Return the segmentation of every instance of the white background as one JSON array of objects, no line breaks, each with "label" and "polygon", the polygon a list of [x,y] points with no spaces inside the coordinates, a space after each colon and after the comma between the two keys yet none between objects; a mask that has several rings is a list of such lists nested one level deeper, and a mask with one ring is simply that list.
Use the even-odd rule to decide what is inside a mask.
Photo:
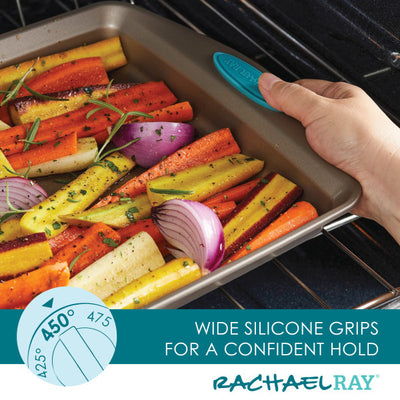
[{"label": "white background", "polygon": [[[6,398],[6,394],[15,399],[41,400],[45,399],[70,400],[86,399],[102,400],[121,399],[125,400],[148,399],[152,400],[159,396],[160,398],[178,400],[199,399],[206,396],[206,400],[213,399],[305,399],[309,400],[316,399],[378,399],[381,395],[395,396],[398,391],[400,365],[233,365],[113,365],[108,366],[105,371],[89,383],[73,387],[60,387],[49,384],[36,377],[25,365],[0,365],[0,376],[1,398]],[[335,391],[331,389],[326,391],[298,389],[289,387],[285,393],[269,391],[265,386],[259,391],[249,392],[237,387],[232,393],[225,389],[213,390],[213,380],[221,376],[226,376],[233,380],[237,374],[250,379],[260,374],[272,376],[275,372],[281,378],[287,378],[291,373],[298,379],[302,376],[317,376],[324,375],[324,384],[332,383],[331,375],[346,375],[350,380],[352,375],[379,375],[371,383],[371,391]]]}]

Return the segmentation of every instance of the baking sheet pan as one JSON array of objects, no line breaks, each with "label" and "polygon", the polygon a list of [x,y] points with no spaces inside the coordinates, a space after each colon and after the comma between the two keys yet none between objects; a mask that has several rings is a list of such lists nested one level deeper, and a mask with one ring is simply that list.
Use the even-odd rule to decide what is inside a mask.
[{"label": "baking sheet pan", "polygon": [[[229,53],[241,58],[260,69],[262,68],[236,51],[186,28],[135,6],[118,2],[103,2],[5,34],[0,36],[0,68],[42,55],[46,55],[120,34],[123,47],[129,64],[112,74],[116,81],[143,82],[149,80],[164,80],[181,101],[186,100],[191,102],[195,113],[194,126],[200,136],[224,127],[230,127],[244,154],[266,160],[264,173],[273,170],[287,177],[304,188],[303,200],[310,201],[317,209],[320,216],[308,224],[239,260],[219,269],[195,282],[151,304],[148,308],[173,308],[181,306],[230,281],[320,233],[323,227],[350,210],[358,200],[361,190],[359,184],[350,177],[322,160],[307,144],[302,126],[298,122],[283,114],[268,110],[256,104],[238,92],[221,77],[214,67],[212,56],[217,51]],[[46,178],[39,182],[51,193],[59,187],[54,183],[54,178]]]}]

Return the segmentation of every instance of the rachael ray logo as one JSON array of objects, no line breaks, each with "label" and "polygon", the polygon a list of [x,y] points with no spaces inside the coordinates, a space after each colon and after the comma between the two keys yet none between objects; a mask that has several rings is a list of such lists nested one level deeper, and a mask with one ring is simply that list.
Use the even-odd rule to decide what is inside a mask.
[{"label": "rachael ray logo", "polygon": [[291,374],[285,377],[276,374],[270,375],[265,375],[259,374],[249,379],[245,379],[239,374],[232,379],[225,376],[221,376],[213,380],[213,389],[216,390],[224,389],[230,392],[243,390],[251,392],[262,390],[266,390],[276,392],[291,392],[295,389],[312,390],[320,390],[325,391],[329,390],[344,391],[368,391],[372,390],[373,383],[380,375],[337,375],[325,376],[321,375],[296,377],[295,375]]}]

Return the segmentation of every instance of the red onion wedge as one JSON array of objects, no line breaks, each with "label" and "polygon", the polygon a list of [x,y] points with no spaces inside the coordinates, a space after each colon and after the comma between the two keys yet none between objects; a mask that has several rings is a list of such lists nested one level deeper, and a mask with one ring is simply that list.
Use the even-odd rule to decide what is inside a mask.
[{"label": "red onion wedge", "polygon": [[120,150],[125,156],[130,158],[134,156],[136,163],[141,166],[147,168],[152,166],[158,163],[165,157],[173,153],[181,147],[192,142],[194,137],[194,127],[186,123],[164,122],[135,122],[122,125],[112,139],[115,146],[120,147],[134,140],[137,140],[128,146]]},{"label": "red onion wedge", "polygon": [[[0,179],[0,218],[8,213],[12,214],[15,212],[9,207],[8,201],[11,205],[11,206],[18,210],[28,210],[48,197],[48,195],[43,188],[32,180],[19,177],[9,177],[7,178]],[[8,190],[8,200],[7,197],[7,188]]]},{"label": "red onion wedge", "polygon": [[217,215],[208,207],[198,202],[179,199],[167,200],[159,206],[153,208],[152,213],[152,218],[162,234],[169,243],[177,249],[169,249],[172,255],[178,258],[185,255],[193,259],[200,267],[203,274],[210,272],[217,268],[223,260],[225,245],[224,235],[222,225]]}]

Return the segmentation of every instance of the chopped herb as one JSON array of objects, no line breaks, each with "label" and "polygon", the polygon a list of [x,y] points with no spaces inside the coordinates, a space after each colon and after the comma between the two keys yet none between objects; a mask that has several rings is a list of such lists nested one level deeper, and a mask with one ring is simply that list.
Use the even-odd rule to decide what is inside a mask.
[{"label": "chopped herb", "polygon": [[46,227],[45,229],[45,233],[50,236],[51,234],[51,233],[50,229]]},{"label": "chopped herb", "polygon": [[134,104],[137,104],[139,101],[139,99],[135,98],[133,101]]},{"label": "chopped herb", "polygon": [[246,248],[248,251],[251,250],[251,246],[249,245],[247,245]]},{"label": "chopped herb", "polygon": [[105,162],[104,162],[107,167],[110,168],[111,171],[116,172],[120,172],[119,168],[111,161],[109,160],[105,160]]},{"label": "chopped herb", "polygon": [[84,250],[74,258],[71,262],[69,266],[69,269],[71,272],[74,266],[82,255],[91,250],[89,249],[85,249],[87,250]]},{"label": "chopped herb", "polygon": [[264,178],[263,178],[259,181],[261,181],[261,183],[268,184],[269,182],[269,180]]},{"label": "chopped herb", "polygon": [[54,222],[52,225],[54,230],[57,230],[61,228],[61,224],[58,222]]},{"label": "chopped herb", "polygon": [[175,135],[171,135],[170,139],[172,143],[175,139],[177,137]]},{"label": "chopped herb", "polygon": [[191,190],[187,190],[169,189],[164,189],[150,188],[150,191],[154,193],[163,194],[174,194],[181,195],[192,194],[195,192]]},{"label": "chopped herb", "polygon": [[183,260],[183,266],[185,267],[189,266],[189,262],[185,260],[184,262]]},{"label": "chopped herb", "polygon": [[245,161],[254,161],[255,159],[251,157],[247,158],[246,157]]},{"label": "chopped herb", "polygon": [[54,145],[54,147],[58,147],[61,143],[61,141],[57,141]]},{"label": "chopped herb", "polygon": [[161,133],[161,129],[156,129],[155,131],[158,136],[161,136],[162,132]]},{"label": "chopped herb", "polygon": [[67,198],[67,201],[72,203],[76,203],[80,202],[80,200],[76,200],[69,198]]},{"label": "chopped herb", "polygon": [[83,189],[81,189],[80,192],[82,195],[86,195],[87,193],[87,191]]},{"label": "chopped herb", "polygon": [[140,302],[139,298],[135,297],[134,299],[134,303],[137,304],[141,303]]},{"label": "chopped herb", "polygon": [[260,203],[264,208],[265,206],[265,202],[264,201],[260,201]]},{"label": "chopped herb", "polygon": [[70,183],[70,180],[59,179],[58,177],[58,179],[54,179],[54,182],[64,184],[66,184]]},{"label": "chopped herb", "polygon": [[130,222],[135,222],[134,213],[138,213],[139,211],[137,207],[130,207],[125,213],[125,214]]},{"label": "chopped herb", "polygon": [[107,244],[109,246],[114,248],[118,247],[118,244],[111,238],[106,237],[103,239],[103,243]]}]

